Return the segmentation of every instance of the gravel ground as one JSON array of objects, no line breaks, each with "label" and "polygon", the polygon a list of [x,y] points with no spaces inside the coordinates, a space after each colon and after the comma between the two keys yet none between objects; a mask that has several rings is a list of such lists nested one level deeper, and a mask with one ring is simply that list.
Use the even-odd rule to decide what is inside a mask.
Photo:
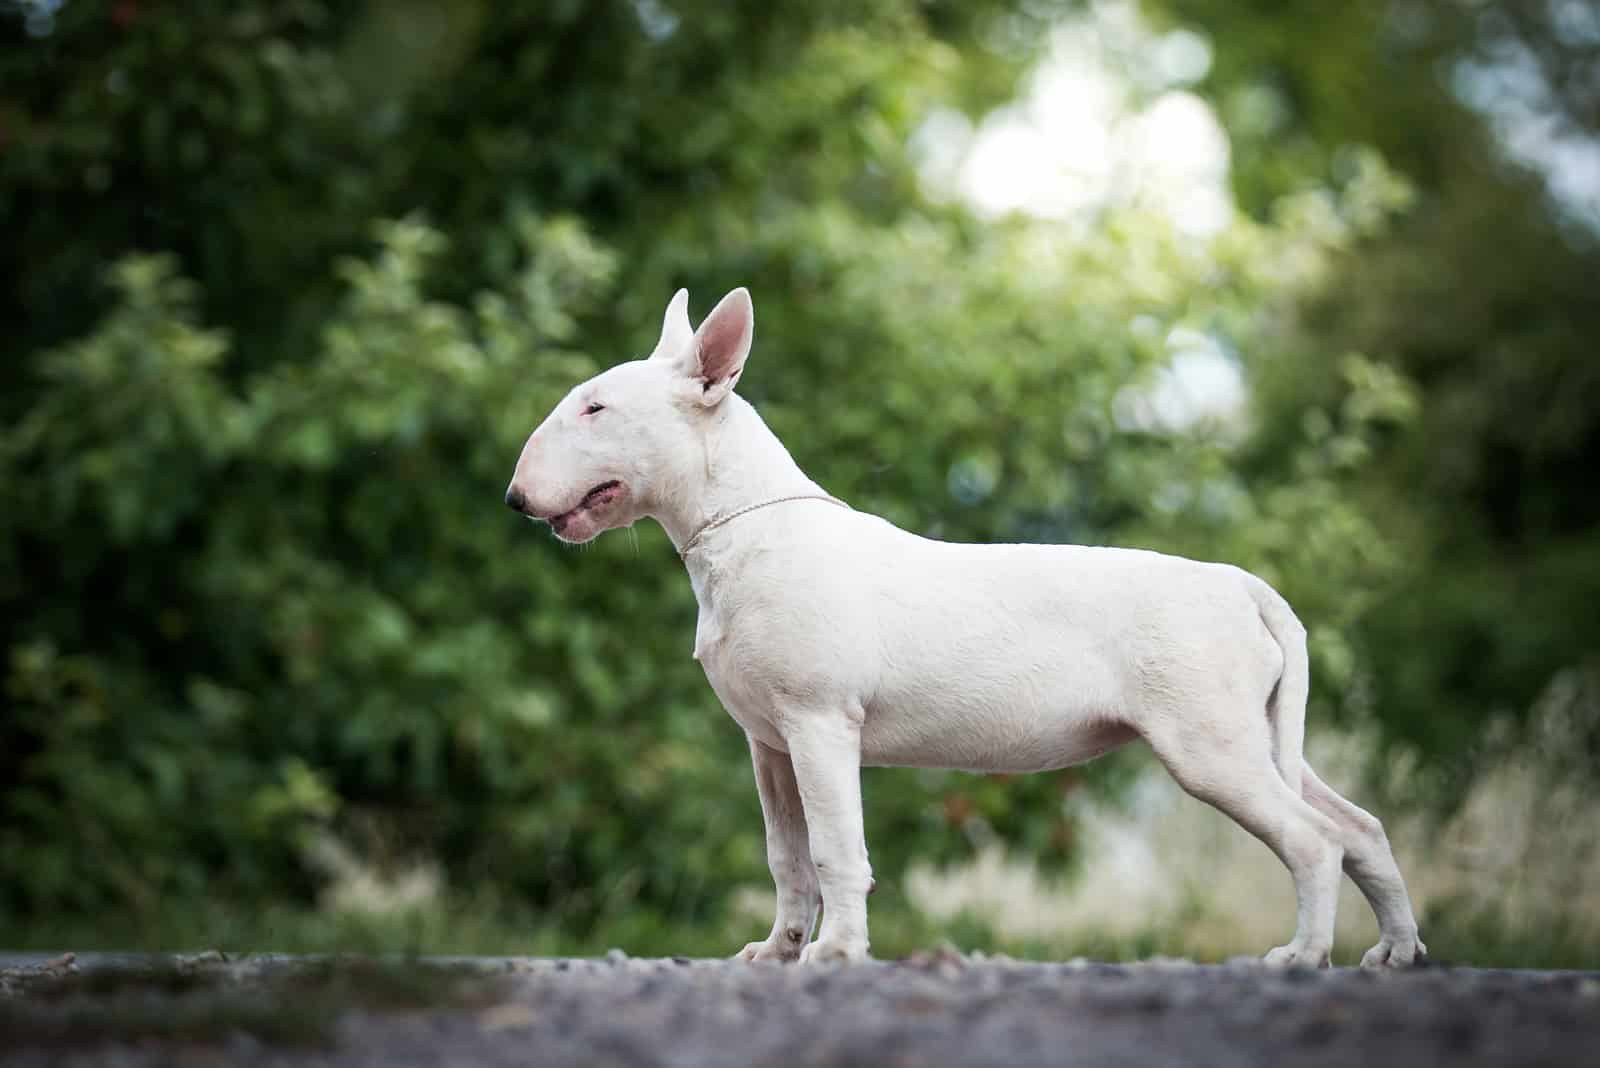
[{"label": "gravel ground", "polygon": [[[326,1065],[332,1068],[409,1065],[1170,1065],[1600,1065],[1600,973],[1539,973],[1439,967],[1373,975],[1353,970],[1272,972],[1254,963],[1036,964],[942,952],[897,962],[828,970],[709,961],[629,959],[615,952],[605,960],[488,959],[450,960],[386,969],[381,983],[368,972],[321,971],[308,983],[305,960],[192,958],[153,972],[149,958],[91,957],[41,970],[41,959],[0,958],[0,1056],[6,1065]],[[277,1025],[313,1006],[324,1024],[297,1031]],[[390,980],[403,971],[410,985],[395,989]]]}]

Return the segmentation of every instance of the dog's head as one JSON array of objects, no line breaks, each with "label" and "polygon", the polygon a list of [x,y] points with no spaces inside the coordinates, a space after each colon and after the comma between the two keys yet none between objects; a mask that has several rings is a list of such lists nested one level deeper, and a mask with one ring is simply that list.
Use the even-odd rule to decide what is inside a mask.
[{"label": "dog's head", "polygon": [[741,374],[753,340],[753,307],[747,290],[738,287],[723,298],[696,331],[689,322],[687,290],[679,290],[667,307],[659,340],[650,357],[617,365],[572,389],[526,441],[505,497],[508,506],[532,518],[548,522],[559,538],[576,544],[654,513],[662,501],[685,490],[684,481],[704,464],[704,441],[708,426]]}]

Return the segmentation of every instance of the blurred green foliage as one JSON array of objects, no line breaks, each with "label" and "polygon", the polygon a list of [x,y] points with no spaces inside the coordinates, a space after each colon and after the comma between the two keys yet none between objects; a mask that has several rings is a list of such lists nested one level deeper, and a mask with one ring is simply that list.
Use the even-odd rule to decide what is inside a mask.
[{"label": "blurred green foliage", "polygon": [[[923,193],[909,139],[930,108],[999,105],[1070,3],[576,3],[73,3],[39,26],[32,4],[0,12],[0,294],[10,358],[0,365],[0,673],[0,929],[71,930],[83,917],[125,917],[129,931],[217,901],[269,910],[313,902],[326,880],[315,845],[331,835],[375,859],[436,859],[451,893],[577,946],[595,937],[654,946],[651,923],[715,924],[734,885],[766,883],[760,820],[743,741],[691,661],[694,598],[666,539],[650,524],[571,553],[506,512],[499,499],[524,436],[574,381],[650,348],[666,296],[686,284],[698,315],[734,284],[754,291],[759,341],[742,390],[829,491],[932,537],[1133,543],[1243,564],[1280,585],[1311,627],[1319,705],[1375,719],[1449,768],[1468,748],[1447,725],[1525,708],[1559,672],[1593,664],[1593,513],[1563,511],[1573,469],[1522,468],[1566,524],[1495,541],[1493,492],[1431,470],[1437,442],[1486,451],[1521,439],[1498,417],[1459,417],[1458,388],[1514,410],[1545,395],[1511,393],[1489,372],[1533,343],[1515,331],[1480,349],[1474,327],[1427,312],[1440,285],[1487,285],[1460,257],[1495,261],[1506,246],[1460,250],[1434,214],[1456,171],[1395,173],[1377,153],[1317,155],[1313,146],[1382,137],[1333,117],[1293,114],[1297,137],[1235,151],[1244,216],[1203,246],[1136,205],[1109,212],[1090,229],[1018,219],[987,221]],[[1114,762],[1015,781],[910,770],[867,774],[869,839],[881,881],[915,858],[957,859],[990,830],[1055,866],[1073,861],[1072,792],[1114,789],[1126,769]],[[1163,423],[1140,404],[1186,335],[1231,352],[1258,386],[1250,427]],[[1566,320],[1574,262],[1527,258],[1528,277],[1568,279],[1532,299],[1545,384],[1591,382]],[[1216,32],[1218,98],[1270,61],[1236,25],[1280,26],[1267,10],[1173,3],[1161,7]],[[1501,635],[1518,568],[1541,568],[1552,598]],[[1551,225],[1521,176],[1505,174],[1508,235]],[[1501,570],[1488,603],[1462,595],[1483,560]],[[1468,122],[1441,102],[1412,121]]]}]

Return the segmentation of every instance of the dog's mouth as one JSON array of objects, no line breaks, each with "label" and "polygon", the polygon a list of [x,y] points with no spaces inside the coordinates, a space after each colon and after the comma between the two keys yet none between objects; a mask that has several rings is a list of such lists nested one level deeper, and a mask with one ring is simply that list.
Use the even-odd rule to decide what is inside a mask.
[{"label": "dog's mouth", "polygon": [[565,527],[582,514],[596,509],[608,504],[620,496],[624,490],[620,480],[609,480],[590,489],[580,501],[577,506],[566,512],[549,517],[547,521],[558,535],[562,533]]}]

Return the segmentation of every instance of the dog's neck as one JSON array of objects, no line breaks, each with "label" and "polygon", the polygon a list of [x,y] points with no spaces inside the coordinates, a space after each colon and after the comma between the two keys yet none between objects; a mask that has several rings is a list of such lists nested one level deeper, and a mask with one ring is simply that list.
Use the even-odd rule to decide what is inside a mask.
[{"label": "dog's neck", "polygon": [[708,523],[743,509],[782,497],[823,493],[822,489],[800,469],[781,442],[749,403],[733,393],[718,407],[703,441],[704,452],[660,501],[653,513],[680,551]]}]

